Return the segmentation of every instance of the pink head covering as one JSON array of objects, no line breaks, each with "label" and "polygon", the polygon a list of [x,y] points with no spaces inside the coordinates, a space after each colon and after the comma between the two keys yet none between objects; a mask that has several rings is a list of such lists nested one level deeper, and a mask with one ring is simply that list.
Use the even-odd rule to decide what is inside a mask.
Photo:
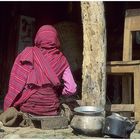
[{"label": "pink head covering", "polygon": [[49,25],[44,25],[40,27],[36,35],[35,40],[35,46],[39,47],[48,48],[58,48],[60,47],[60,43],[58,37],[57,31],[56,30],[53,26]]}]

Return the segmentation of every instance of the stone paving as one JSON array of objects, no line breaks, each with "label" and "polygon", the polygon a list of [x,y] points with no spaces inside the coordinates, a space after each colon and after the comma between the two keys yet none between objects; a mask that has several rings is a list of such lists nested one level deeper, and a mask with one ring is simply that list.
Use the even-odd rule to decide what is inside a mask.
[{"label": "stone paving", "polygon": [[[52,130],[44,130],[36,128],[26,127],[4,127],[0,121],[0,129],[1,127],[0,134],[0,139],[106,139],[102,137],[91,137],[83,135],[78,134],[74,134],[72,128],[70,128],[70,127],[66,129]],[[132,133],[130,138],[133,139],[140,139],[140,133],[132,132],[134,133]],[[106,138],[108,138],[107,136]]]},{"label": "stone paving", "polygon": [[[85,135],[78,135],[77,133],[77,135],[72,132],[73,131],[70,127],[67,129],[51,130],[44,130],[36,128],[26,127],[4,127],[1,122],[0,124],[0,128],[1,128],[0,134],[0,138],[3,139],[25,139],[23,138],[28,139],[26,138],[33,139],[93,139],[93,137],[83,136]],[[97,139],[99,138],[97,137],[96,137]],[[5,132],[2,132],[3,131]]]}]

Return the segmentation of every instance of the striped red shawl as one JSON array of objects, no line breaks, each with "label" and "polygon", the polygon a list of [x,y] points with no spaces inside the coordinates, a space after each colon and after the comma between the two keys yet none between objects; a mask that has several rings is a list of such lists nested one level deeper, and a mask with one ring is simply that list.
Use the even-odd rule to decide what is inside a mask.
[{"label": "striped red shawl", "polygon": [[[9,107],[18,105],[26,101],[26,100],[37,90],[32,88],[32,85],[36,85],[36,86],[40,87],[43,85],[50,84],[54,86],[58,86],[60,83],[59,79],[61,78],[62,74],[64,71],[68,66],[69,65],[65,57],[59,50],[59,44],[58,39],[57,41],[55,36],[55,40],[53,40],[53,36],[55,35],[54,29],[53,28],[53,32],[49,26],[49,35],[46,40],[46,38],[41,39],[41,34],[43,30],[43,38],[44,36],[44,30],[48,29],[48,25],[47,28],[45,25],[45,29],[41,28],[38,32],[36,36],[35,42],[36,46],[34,47],[27,47],[23,52],[18,55],[15,61],[11,72],[8,91],[4,100],[4,110],[5,110]],[[26,94],[22,95],[22,91],[25,91],[26,88]],[[24,97],[20,99],[19,101],[19,99],[21,95]],[[42,39],[42,43],[40,41]],[[39,47],[43,45],[43,47]],[[48,32],[45,33],[48,34]]]}]

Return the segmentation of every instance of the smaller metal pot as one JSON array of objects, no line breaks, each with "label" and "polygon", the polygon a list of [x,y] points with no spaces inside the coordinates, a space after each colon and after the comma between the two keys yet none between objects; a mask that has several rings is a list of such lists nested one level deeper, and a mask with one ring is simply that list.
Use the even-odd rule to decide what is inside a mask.
[{"label": "smaller metal pot", "polygon": [[114,113],[110,116],[106,117],[105,122],[103,128],[103,134],[107,135],[113,138],[129,138],[131,133],[135,128],[136,122],[134,122],[130,121],[127,117],[124,117],[116,113]]},{"label": "smaller metal pot", "polygon": [[72,119],[71,124],[70,124],[74,131],[78,133],[84,134],[86,135],[97,136],[101,135],[104,118],[102,114],[102,112],[105,110],[99,107],[87,106],[82,106],[80,107],[76,107],[74,110],[74,115]]}]

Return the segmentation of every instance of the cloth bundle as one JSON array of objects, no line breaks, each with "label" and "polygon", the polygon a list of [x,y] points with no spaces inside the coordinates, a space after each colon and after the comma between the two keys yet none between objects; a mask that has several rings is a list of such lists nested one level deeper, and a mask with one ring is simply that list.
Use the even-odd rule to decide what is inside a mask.
[{"label": "cloth bundle", "polygon": [[18,127],[16,126],[24,127],[28,126],[32,123],[31,122],[28,117],[27,114],[17,111],[14,107],[11,107],[9,108],[4,112],[0,115],[0,120],[3,124],[4,126],[11,127]]}]

